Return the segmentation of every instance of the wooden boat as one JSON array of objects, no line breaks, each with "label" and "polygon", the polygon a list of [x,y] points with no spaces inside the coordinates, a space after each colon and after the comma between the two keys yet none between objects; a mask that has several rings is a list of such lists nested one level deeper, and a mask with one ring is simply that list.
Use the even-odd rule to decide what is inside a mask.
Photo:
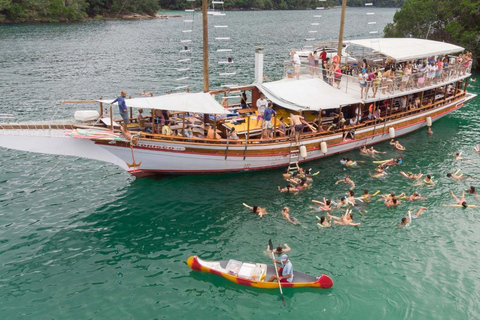
[{"label": "wooden boat", "polygon": [[[370,71],[387,66],[398,66],[409,61],[424,61],[433,56],[446,58],[450,65],[432,73],[416,67],[408,77],[397,71],[390,78],[366,83],[369,91],[377,90],[376,96],[361,94],[358,76],[359,66],[346,65],[339,86],[332,81],[332,74],[302,66],[298,79],[292,76],[292,65],[286,62],[283,80],[263,83],[263,48],[255,48],[255,81],[252,85],[225,88],[220,90],[209,90],[207,81],[202,93],[174,93],[161,96],[125,99],[130,111],[130,121],[128,125],[114,119],[112,105],[107,113],[104,107],[113,100],[91,100],[100,104],[100,112],[93,115],[88,112],[78,115],[75,121],[0,124],[0,146],[24,151],[75,156],[110,162],[138,177],[155,174],[203,174],[252,171],[286,167],[297,162],[307,162],[391,139],[431,125],[437,120],[458,109],[477,95],[467,92],[472,64],[468,56],[457,56],[465,49],[451,44],[421,39],[381,39],[347,40],[348,48],[360,47],[362,54],[357,60],[367,59],[371,65]],[[273,135],[261,140],[262,122],[256,117],[256,102],[262,92],[272,102],[277,115],[272,118]],[[291,114],[303,113],[307,125],[301,131],[299,143],[287,132],[279,125],[281,116],[287,121]],[[222,105],[218,102],[241,92],[248,92],[250,105],[242,110],[237,103]],[[171,130],[180,132],[175,135],[163,134],[159,124],[162,114],[161,110],[170,110]],[[150,111],[146,121],[137,121],[132,112],[141,108]],[[204,58],[204,78],[208,80],[208,58]],[[191,126],[193,135],[187,137],[184,130]],[[220,135],[210,137],[208,128]],[[232,129],[236,131],[238,139],[229,135]],[[141,129],[146,126],[151,126],[151,133]]]},{"label": "wooden boat", "polygon": [[[270,289],[278,289],[278,283],[264,281],[276,273],[273,264],[269,265],[258,263],[243,262],[231,259],[227,261],[208,261],[202,260],[196,256],[190,256],[187,261],[188,266],[194,270],[218,275],[228,280],[241,285]],[[330,288],[334,285],[331,278],[323,274],[319,277],[315,277],[298,272],[294,270],[294,282],[290,283],[281,283],[283,288],[292,287]]]}]

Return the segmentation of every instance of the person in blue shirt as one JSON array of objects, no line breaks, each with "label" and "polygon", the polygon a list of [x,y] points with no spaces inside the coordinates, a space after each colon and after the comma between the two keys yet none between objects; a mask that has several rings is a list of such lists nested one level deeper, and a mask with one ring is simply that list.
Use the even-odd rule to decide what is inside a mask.
[{"label": "person in blue shirt", "polygon": [[119,107],[119,112],[123,120],[123,122],[122,126],[124,130],[127,130],[127,125],[129,122],[129,118],[126,104],[125,99],[127,95],[127,92],[125,91],[121,91],[121,95],[114,100],[111,104],[112,105],[117,102]]},{"label": "person in blue shirt", "polygon": [[292,283],[294,275],[293,274],[293,266],[288,257],[286,254],[283,254],[280,259],[282,261],[273,260],[274,264],[275,263],[281,264],[281,268],[278,271],[279,276],[273,275],[272,276],[269,280],[269,282],[274,282],[272,281],[276,280],[280,282],[285,282]]},{"label": "person in blue shirt", "polygon": [[273,105],[272,102],[269,102],[268,106],[265,110],[263,114],[262,132],[262,137],[260,138],[272,138],[273,126],[272,122],[271,120],[273,115],[276,115],[276,113],[273,109]]}]

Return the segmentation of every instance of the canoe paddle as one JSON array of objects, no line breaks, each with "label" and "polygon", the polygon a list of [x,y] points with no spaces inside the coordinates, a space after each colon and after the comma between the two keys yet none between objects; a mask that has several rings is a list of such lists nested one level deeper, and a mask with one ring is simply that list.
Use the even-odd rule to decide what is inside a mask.
[{"label": "canoe paddle", "polygon": [[[282,304],[284,308],[285,306],[285,301],[282,289],[281,282],[280,283],[277,267],[275,261],[274,263],[274,267],[276,274],[279,287],[279,289],[281,294],[282,300]],[[272,259],[275,260],[273,249],[273,244],[271,239],[269,239],[268,247],[272,254]]]}]

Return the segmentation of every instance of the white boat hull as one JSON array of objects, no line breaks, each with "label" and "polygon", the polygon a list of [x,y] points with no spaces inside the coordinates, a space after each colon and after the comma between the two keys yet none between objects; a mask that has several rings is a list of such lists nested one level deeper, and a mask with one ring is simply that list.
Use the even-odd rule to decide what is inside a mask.
[{"label": "white boat hull", "polygon": [[[132,148],[124,144],[108,143],[70,137],[61,129],[17,129],[13,130],[0,130],[0,147],[32,152],[82,157],[112,163],[137,176],[156,174],[191,174],[218,173],[248,171],[269,169],[287,166],[291,160],[289,152],[284,152],[290,148],[289,142],[274,145],[261,143],[248,145],[248,151],[245,155],[245,146],[240,144],[230,144],[226,153],[226,144],[188,144],[175,142],[144,140],[140,139],[136,146]],[[374,133],[360,139],[348,140],[335,144],[330,143],[341,138],[341,133],[331,136],[318,137],[300,142],[309,145],[318,144],[324,140],[328,145],[328,152],[324,153],[318,148],[310,148],[307,152],[307,157],[298,161],[305,162],[359,148],[363,146],[382,142],[390,139],[388,127],[396,126],[396,136],[405,135],[427,125],[424,118],[431,114],[432,121],[436,121],[450,112],[459,108],[467,101],[472,99],[477,95],[467,94],[464,98],[424,113],[420,113],[409,117],[409,125],[401,126],[404,118],[377,124]],[[356,135],[366,132],[371,131],[371,127],[357,129]]]}]

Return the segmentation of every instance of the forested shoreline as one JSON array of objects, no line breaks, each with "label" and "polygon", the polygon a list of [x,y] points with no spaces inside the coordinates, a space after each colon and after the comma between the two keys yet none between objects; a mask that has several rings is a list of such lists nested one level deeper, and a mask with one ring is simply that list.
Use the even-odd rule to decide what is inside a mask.
[{"label": "forested shoreline", "polygon": [[[190,2],[183,0],[0,0],[0,23],[31,22],[68,22],[99,18],[121,18],[138,15],[155,17],[160,10],[181,10],[193,7],[197,9],[201,7],[201,0]],[[291,10],[314,9],[319,6],[332,7],[341,5],[342,0],[328,0],[321,2],[314,0],[227,0],[224,5],[226,10]],[[404,0],[369,0],[374,6],[383,7],[402,7]],[[347,0],[348,6],[355,7],[365,6],[365,0]]]}]

